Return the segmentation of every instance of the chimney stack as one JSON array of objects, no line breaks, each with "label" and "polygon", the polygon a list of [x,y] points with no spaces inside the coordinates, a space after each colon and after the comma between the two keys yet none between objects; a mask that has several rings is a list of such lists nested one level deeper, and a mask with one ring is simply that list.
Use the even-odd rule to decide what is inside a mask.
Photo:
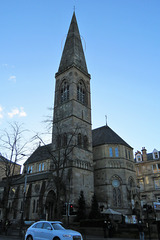
[{"label": "chimney stack", "polygon": [[143,148],[142,146],[142,151],[143,161],[147,161],[147,151],[144,146]]}]

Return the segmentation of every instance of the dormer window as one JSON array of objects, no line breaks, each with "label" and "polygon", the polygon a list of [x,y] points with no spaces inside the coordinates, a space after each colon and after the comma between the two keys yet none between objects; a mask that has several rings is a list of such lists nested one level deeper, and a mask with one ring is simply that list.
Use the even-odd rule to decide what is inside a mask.
[{"label": "dormer window", "polygon": [[142,161],[142,157],[141,153],[137,153],[139,154],[136,154],[136,162],[141,162]]},{"label": "dormer window", "polygon": [[158,159],[159,157],[159,153],[155,148],[152,153],[153,155],[153,159]]}]

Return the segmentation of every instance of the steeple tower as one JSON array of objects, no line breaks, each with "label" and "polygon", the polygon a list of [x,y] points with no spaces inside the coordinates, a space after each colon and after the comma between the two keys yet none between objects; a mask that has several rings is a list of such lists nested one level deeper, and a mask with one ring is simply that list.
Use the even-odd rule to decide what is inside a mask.
[{"label": "steeple tower", "polygon": [[[68,170],[71,175],[69,198],[68,200],[75,204],[77,203],[81,189],[87,197],[86,201],[87,205],[90,205],[93,194],[93,163],[92,142],[91,119],[91,111],[90,88],[90,75],[88,72],[83,49],[80,35],[75,14],[74,11],[72,18],[63,51],[58,71],[55,75],[56,80],[55,93],[54,106],[53,129],[52,140],[55,151],[60,148],[62,153],[65,147],[64,146],[64,141],[66,145],[71,144],[73,147],[69,155],[66,166],[66,175]],[[63,140],[65,135],[65,141]]]},{"label": "steeple tower", "polygon": [[82,71],[87,74],[88,74],[87,66],[86,63],[83,49],[80,35],[79,31],[75,14],[75,12],[74,11],[72,18],[69,30],[67,36],[64,48],[61,59],[57,75],[63,72],[69,68],[73,66],[74,66]]}]

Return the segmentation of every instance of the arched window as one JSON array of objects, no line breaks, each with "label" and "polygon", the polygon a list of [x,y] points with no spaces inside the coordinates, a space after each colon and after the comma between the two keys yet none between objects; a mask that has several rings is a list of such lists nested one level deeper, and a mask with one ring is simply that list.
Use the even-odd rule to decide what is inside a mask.
[{"label": "arched window", "polygon": [[116,190],[117,189],[113,188],[113,206],[117,206],[117,197]]},{"label": "arched window", "polygon": [[39,200],[37,200],[36,211],[36,213],[38,213],[39,207]]},{"label": "arched window", "polygon": [[34,214],[35,210],[35,199],[33,202],[33,211],[32,211]]},{"label": "arched window", "polygon": [[85,87],[82,81],[80,81],[77,86],[77,100],[83,104],[87,103],[86,102],[86,94]]},{"label": "arched window", "polygon": [[121,206],[121,191],[119,187],[117,190],[117,205],[120,206]]},{"label": "arched window", "polygon": [[63,138],[63,145],[64,147],[67,146],[67,135],[68,134],[64,133]]},{"label": "arched window", "polygon": [[121,192],[120,188],[113,188],[113,206],[118,207],[122,206],[121,205]]},{"label": "arched window", "polygon": [[82,143],[82,139],[81,134],[80,132],[78,135],[78,139],[77,143],[78,141],[78,146],[81,147]]},{"label": "arched window", "polygon": [[86,135],[83,137],[83,143],[84,149],[87,149],[88,147],[88,139]]},{"label": "arched window", "polygon": [[65,81],[64,81],[61,86],[61,94],[60,92],[61,99],[61,103],[63,103],[67,101],[68,99],[69,101],[69,84]]},{"label": "arched window", "polygon": [[57,135],[57,148],[60,148],[61,146],[61,135]]},{"label": "arched window", "polygon": [[128,185],[129,189],[132,189],[133,188],[135,184],[134,185],[134,181],[132,177],[130,177],[128,181]]}]

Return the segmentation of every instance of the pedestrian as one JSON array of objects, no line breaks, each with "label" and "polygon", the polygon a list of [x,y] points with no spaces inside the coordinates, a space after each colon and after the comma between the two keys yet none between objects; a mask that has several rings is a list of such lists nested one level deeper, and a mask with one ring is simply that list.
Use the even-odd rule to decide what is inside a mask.
[{"label": "pedestrian", "polygon": [[108,221],[107,227],[108,225],[108,234],[111,239],[112,237],[112,233],[113,227],[111,221]]},{"label": "pedestrian", "polygon": [[137,225],[139,233],[140,240],[144,240],[144,229],[141,221],[139,221],[138,225]]},{"label": "pedestrian", "polygon": [[7,219],[5,223],[5,235],[8,235],[8,230],[9,224],[9,220]]},{"label": "pedestrian", "polygon": [[105,239],[107,236],[106,232],[107,230],[107,222],[108,221],[104,220],[103,225],[104,237]]}]

